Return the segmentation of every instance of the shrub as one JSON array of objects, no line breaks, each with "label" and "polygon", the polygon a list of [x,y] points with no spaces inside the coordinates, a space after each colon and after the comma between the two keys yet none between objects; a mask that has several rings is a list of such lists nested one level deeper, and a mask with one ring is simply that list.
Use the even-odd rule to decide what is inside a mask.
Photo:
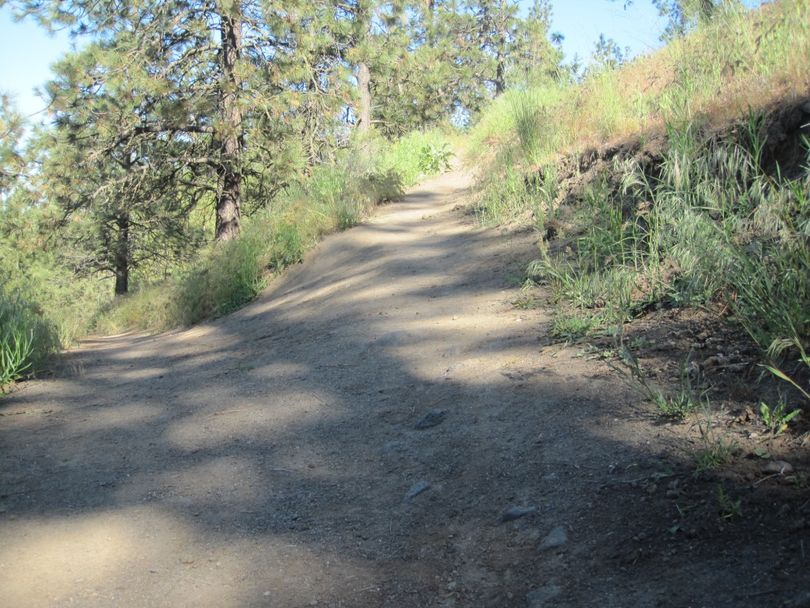
[{"label": "shrub", "polygon": [[59,348],[58,336],[54,327],[45,321],[32,305],[17,294],[9,291],[0,284],[0,388],[33,373],[41,367],[47,357]]}]

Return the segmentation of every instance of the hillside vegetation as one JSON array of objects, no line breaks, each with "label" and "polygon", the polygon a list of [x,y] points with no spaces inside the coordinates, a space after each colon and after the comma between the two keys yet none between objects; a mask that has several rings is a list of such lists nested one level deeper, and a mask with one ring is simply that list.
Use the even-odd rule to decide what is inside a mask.
[{"label": "hillside vegetation", "polygon": [[785,0],[750,12],[730,5],[711,22],[657,52],[619,68],[591,74],[582,83],[565,86],[551,85],[509,92],[491,105],[471,134],[468,155],[482,166],[477,214],[487,224],[531,224],[542,237],[539,257],[529,268],[530,281],[550,286],[557,311],[552,332],[562,339],[615,335],[626,363],[638,374],[637,361],[621,341],[622,325],[659,309],[698,308],[745,328],[777,375],[781,364],[806,379],[810,342],[810,75],[805,64],[810,52],[810,4],[801,1]]},{"label": "hillside vegetation", "polygon": [[47,110],[41,124],[27,124],[9,95],[0,94],[0,387],[42,368],[49,355],[87,334],[180,327],[229,312],[254,297],[272,275],[298,260],[323,234],[355,225],[373,206],[399,196],[404,188],[447,167],[451,152],[446,141],[454,116],[476,116],[493,96],[522,83],[533,66],[560,67],[561,53],[549,40],[549,5],[541,0],[526,14],[513,0],[467,0],[448,4],[389,0],[318,0],[300,3],[260,0],[155,3],[73,2],[11,0],[2,8],[50,30],[69,31],[77,45],[54,62],[41,90]]}]

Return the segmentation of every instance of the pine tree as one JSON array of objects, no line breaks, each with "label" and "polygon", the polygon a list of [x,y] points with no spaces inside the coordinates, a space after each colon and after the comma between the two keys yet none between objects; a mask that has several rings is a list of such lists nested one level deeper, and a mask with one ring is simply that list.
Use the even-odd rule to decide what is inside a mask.
[{"label": "pine tree", "polygon": [[[284,110],[268,103],[278,92],[279,84],[272,66],[294,50],[289,23],[300,18],[305,2],[286,2],[278,5],[234,0],[151,2],[144,0],[125,3],[83,0],[76,2],[35,2],[28,5],[44,22],[68,24],[76,33],[89,32],[107,52],[103,68],[96,71],[95,91],[109,90],[112,82],[125,79],[133,97],[127,101],[130,113],[124,114],[116,136],[100,145],[125,144],[135,148],[143,141],[183,149],[184,156],[177,159],[201,189],[214,194],[216,211],[215,238],[222,241],[238,235],[245,185],[251,165],[247,160],[248,125],[268,124],[259,117],[246,117],[247,109],[268,113],[276,121]],[[126,87],[114,87],[119,92]]]},{"label": "pine tree", "polygon": [[24,170],[24,163],[20,148],[20,142],[22,138],[24,127],[24,122],[22,117],[16,109],[11,99],[8,95],[0,93],[0,203],[10,191]]}]

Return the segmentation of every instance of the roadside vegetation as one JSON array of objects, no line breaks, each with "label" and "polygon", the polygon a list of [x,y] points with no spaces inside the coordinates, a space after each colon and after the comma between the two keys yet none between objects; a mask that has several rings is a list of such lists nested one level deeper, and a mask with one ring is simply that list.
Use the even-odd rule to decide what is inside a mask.
[{"label": "roadside vegetation", "polygon": [[[378,137],[365,137],[339,153],[333,162],[314,167],[310,174],[287,186],[277,195],[271,208],[263,208],[244,220],[240,239],[205,244],[188,262],[178,261],[162,270],[163,277],[154,275],[154,268],[134,274],[135,284],[129,293],[112,297],[110,281],[93,276],[75,276],[40,250],[27,251],[20,241],[20,249],[4,248],[5,280],[0,296],[0,387],[42,368],[48,356],[88,333],[112,334],[129,330],[157,331],[186,326],[233,311],[253,299],[264,288],[273,275],[302,260],[304,254],[326,234],[357,225],[374,206],[397,198],[405,188],[426,176],[447,168],[449,157],[447,137],[440,129],[413,132],[392,143]],[[27,269],[27,274],[14,273],[12,265]]]},{"label": "roadside vegetation", "polygon": [[[374,206],[400,197],[404,188],[439,169],[434,158],[447,141],[440,130],[413,133],[392,144],[376,139],[368,139],[342,152],[334,163],[318,166],[304,180],[289,187],[277,197],[272,208],[259,211],[245,222],[240,238],[223,243],[208,245],[191,264],[179,267],[165,280],[144,286],[103,306],[93,322],[93,329],[102,333],[114,333],[128,329],[156,331],[185,326],[233,311],[251,300],[263,289],[274,274],[302,260],[305,253],[326,234],[352,227],[361,221]],[[436,170],[423,172],[423,167]]]},{"label": "roadside vegetation", "polygon": [[52,354],[90,333],[114,333],[133,329],[155,331],[184,326],[227,313],[251,300],[274,275],[301,258],[324,234],[356,225],[375,205],[397,198],[405,187],[449,167],[452,134],[467,117],[477,116],[488,101],[509,88],[522,86],[532,66],[561,67],[561,52],[549,37],[549,5],[541,0],[527,14],[514,2],[471,0],[455,3],[315,0],[290,9],[289,3],[242,0],[238,2],[94,3],[12,0],[2,8],[48,29],[69,31],[77,45],[54,62],[42,90],[48,113],[42,124],[27,124],[11,98],[0,93],[0,386],[37,372]]},{"label": "roadside vegetation", "polygon": [[[650,384],[623,338],[624,326],[657,311],[678,309],[707,311],[713,318],[743,328],[759,348],[760,371],[778,378],[790,404],[764,404],[763,423],[782,432],[794,419],[797,405],[808,408],[810,321],[810,77],[805,61],[810,54],[810,4],[796,0],[783,0],[749,11],[734,3],[720,3],[712,18],[653,54],[624,65],[591,71],[579,82],[563,85],[556,81],[506,93],[489,107],[469,136],[468,157],[483,167],[476,212],[483,224],[533,225],[541,238],[538,259],[528,268],[528,284],[548,285],[556,312],[551,330],[560,340],[612,339],[619,364],[666,417],[682,418],[709,403],[698,390],[662,390]],[[700,363],[692,363],[691,375],[701,374]]]}]

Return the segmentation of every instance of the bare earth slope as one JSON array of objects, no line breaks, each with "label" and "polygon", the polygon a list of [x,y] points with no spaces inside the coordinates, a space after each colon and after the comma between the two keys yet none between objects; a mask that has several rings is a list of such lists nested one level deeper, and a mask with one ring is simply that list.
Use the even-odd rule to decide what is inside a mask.
[{"label": "bare earth slope", "polygon": [[770,606],[795,597],[808,585],[806,568],[793,570],[797,548],[770,541],[765,527],[701,543],[700,533],[669,532],[676,504],[663,494],[677,488],[681,463],[666,451],[669,437],[600,364],[572,356],[576,351],[543,348],[545,312],[516,310],[511,303],[520,293],[514,278],[534,255],[532,234],[506,234],[477,227],[461,208],[469,178],[456,172],[431,180],[360,227],[329,238],[254,303],[233,315],[186,331],[153,337],[127,336],[91,341],[67,355],[66,370],[54,378],[32,382],[0,403],[0,603],[11,608],[42,606],[298,607],[537,606]]}]

